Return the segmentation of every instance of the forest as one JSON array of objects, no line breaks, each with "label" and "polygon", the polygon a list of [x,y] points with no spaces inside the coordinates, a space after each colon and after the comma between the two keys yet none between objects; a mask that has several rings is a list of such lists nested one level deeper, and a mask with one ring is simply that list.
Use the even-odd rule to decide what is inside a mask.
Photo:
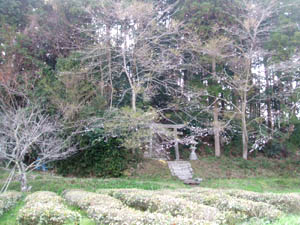
[{"label": "forest", "polygon": [[[0,0],[0,164],[12,170],[11,177],[18,170],[22,175],[21,181],[23,190],[27,189],[26,173],[46,164],[63,174],[107,176],[120,176],[129,164],[140,160],[151,145],[157,154],[165,154],[168,159],[174,159],[174,139],[180,143],[180,151],[183,155],[194,143],[198,155],[209,154],[219,158],[224,155],[247,160],[260,155],[277,159],[298,156],[300,144],[300,88],[300,27],[299,0],[149,0],[65,0]],[[183,125],[176,138],[171,130],[160,125]]]}]

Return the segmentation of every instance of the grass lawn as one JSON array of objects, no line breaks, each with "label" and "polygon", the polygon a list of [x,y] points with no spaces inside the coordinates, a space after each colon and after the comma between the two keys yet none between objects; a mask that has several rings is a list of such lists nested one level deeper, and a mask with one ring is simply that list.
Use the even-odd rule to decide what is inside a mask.
[{"label": "grass lawn", "polygon": [[[170,189],[185,188],[193,188],[190,186],[185,185],[180,181],[174,178],[160,179],[157,177],[139,177],[100,179],[102,178],[69,178],[57,176],[53,176],[45,173],[34,173],[29,175],[29,185],[32,186],[31,192],[40,191],[52,191],[60,194],[67,189],[81,189],[89,191],[95,191],[98,189],[125,188],[134,188],[148,190]],[[259,192],[287,193],[296,192],[300,192],[300,179],[295,177],[254,177],[250,178],[232,178],[228,179],[224,178],[214,179],[204,179],[200,185],[202,187],[226,189],[236,189]],[[9,190],[13,190],[20,191],[20,185],[18,181],[13,181],[10,186]]]},{"label": "grass lawn", "polygon": [[23,200],[22,201],[18,201],[20,202],[13,208],[7,212],[1,217],[0,218],[0,224],[3,225],[16,225],[17,223],[17,219],[16,221],[18,213],[18,212],[24,205],[25,204]]},{"label": "grass lawn", "polygon": [[283,193],[300,192],[300,179],[291,177],[255,177],[257,178],[231,179],[209,179],[202,182],[201,186],[206,187],[212,188],[231,189],[238,189],[257,192],[264,192]]},{"label": "grass lawn", "polygon": [[[183,183],[177,180],[166,180],[148,179],[126,178],[113,178],[109,179],[91,178],[68,178],[56,176],[52,176],[47,174],[33,173],[29,178],[29,186],[32,186],[31,192],[40,191],[51,191],[60,194],[67,189],[81,189],[89,191],[95,191],[98,189],[123,188],[135,188],[147,190],[170,189],[181,188],[187,187]],[[10,186],[9,190],[13,190],[20,191],[20,185],[18,181],[13,181]]]}]

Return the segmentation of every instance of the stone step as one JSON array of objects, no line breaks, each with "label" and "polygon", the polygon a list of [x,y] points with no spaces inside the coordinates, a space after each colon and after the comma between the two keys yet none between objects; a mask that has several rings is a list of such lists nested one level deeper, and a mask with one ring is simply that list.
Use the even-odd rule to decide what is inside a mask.
[{"label": "stone step", "polygon": [[174,173],[176,177],[177,176],[193,176],[193,174],[191,173]]},{"label": "stone step", "polygon": [[185,181],[184,179],[184,184],[193,185],[199,185],[202,180],[203,179],[186,179]]},{"label": "stone step", "polygon": [[177,177],[181,180],[187,180],[192,179],[193,175],[193,170],[192,170],[190,162],[184,161],[169,161],[168,164],[170,170],[172,175]]},{"label": "stone step", "polygon": [[189,176],[188,176],[178,176],[178,179],[183,180],[188,180],[193,178]]},{"label": "stone step", "polygon": [[191,173],[194,171],[187,169],[183,170],[179,169],[174,169],[172,170],[171,168],[172,171],[177,172],[187,172]]},{"label": "stone step", "polygon": [[191,174],[192,176],[192,173],[174,173],[173,172],[174,176],[185,175],[190,175]]},{"label": "stone step", "polygon": [[174,176],[175,175],[180,174],[194,174],[192,172],[188,171],[173,171]]}]

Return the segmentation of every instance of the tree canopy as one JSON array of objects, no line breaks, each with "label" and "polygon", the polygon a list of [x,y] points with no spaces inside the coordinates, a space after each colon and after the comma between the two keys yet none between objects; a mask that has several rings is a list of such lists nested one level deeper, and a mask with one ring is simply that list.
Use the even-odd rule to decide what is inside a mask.
[{"label": "tree canopy", "polygon": [[[93,132],[93,141],[100,141],[109,138],[121,138],[126,148],[143,150],[147,148],[152,123],[185,124],[187,129],[183,132],[182,139],[193,135],[200,144],[215,145],[215,155],[219,156],[231,148],[240,148],[239,154],[246,160],[249,153],[263,150],[276,154],[268,146],[277,145],[282,146],[280,151],[284,151],[288,141],[296,149],[300,147],[293,131],[299,126],[299,83],[300,49],[299,0],[282,1],[278,0],[207,0],[203,1],[191,0],[120,0],[89,1],[73,0],[60,1],[56,0],[0,0],[0,102],[3,115],[8,108],[16,110],[32,105],[38,105],[43,109],[42,114],[48,115],[61,122],[70,133],[75,126],[79,136],[73,142],[79,141],[81,135]],[[171,134],[167,131],[157,139],[161,144]]]}]

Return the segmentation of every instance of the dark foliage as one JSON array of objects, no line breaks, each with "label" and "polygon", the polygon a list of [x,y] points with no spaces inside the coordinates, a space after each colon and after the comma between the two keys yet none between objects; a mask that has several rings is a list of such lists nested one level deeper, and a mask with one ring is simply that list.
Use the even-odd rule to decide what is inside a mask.
[{"label": "dark foliage", "polygon": [[[81,147],[90,146],[79,152],[66,160],[61,161],[57,162],[55,166],[58,173],[66,176],[68,175],[72,175],[84,177],[92,176],[101,177],[117,177],[121,176],[123,171],[127,168],[131,160],[129,157],[129,153],[121,146],[121,142],[119,139],[113,138],[103,141],[95,141],[96,138],[93,134],[89,134],[81,137]],[[93,140],[96,142],[90,145]]]}]

